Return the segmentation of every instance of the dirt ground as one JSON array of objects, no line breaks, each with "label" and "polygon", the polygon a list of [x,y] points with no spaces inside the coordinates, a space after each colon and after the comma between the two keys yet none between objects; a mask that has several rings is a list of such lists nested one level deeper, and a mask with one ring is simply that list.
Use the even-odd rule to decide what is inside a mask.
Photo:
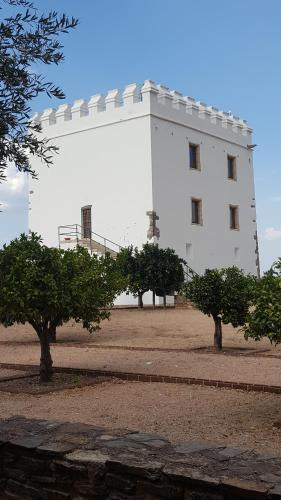
[{"label": "dirt ground", "polygon": [[[206,440],[235,446],[280,452],[281,446],[280,412],[281,402],[280,396],[275,394],[249,393],[236,390],[227,390],[208,387],[153,383],[110,381],[94,387],[87,387],[42,395],[11,394],[0,391],[0,419],[16,414],[73,421],[80,421],[108,427],[133,429],[160,433],[173,441],[192,440]],[[281,385],[281,348],[272,346],[265,340],[257,344],[253,341],[246,342],[242,335],[229,326],[223,326],[224,354],[215,354],[201,349],[213,344],[213,321],[196,310],[179,309],[141,311],[120,309],[113,311],[111,320],[103,323],[100,331],[91,336],[78,325],[70,323],[58,330],[58,344],[51,346],[55,366],[74,367],[216,379],[273,385]],[[40,355],[39,344],[30,325],[18,325],[7,329],[0,327],[0,363],[38,364]]]},{"label": "dirt ground", "polygon": [[[245,341],[242,334],[229,326],[224,326],[224,352],[220,354],[205,352],[199,348],[213,345],[213,321],[196,310],[184,309],[152,310],[119,309],[113,311],[111,320],[102,322],[102,329],[92,336],[83,330],[79,324],[70,323],[58,329],[58,343],[52,346],[52,355],[56,366],[145,373],[203,378],[273,385],[281,385],[281,348],[272,346],[266,339],[257,344],[253,341]],[[30,325],[17,325],[6,329],[0,326],[0,362],[12,363],[39,364],[39,344]]]},{"label": "dirt ground", "polygon": [[[193,309],[175,309],[171,308],[166,310],[160,309],[145,309],[141,311],[134,309],[113,309],[110,321],[102,321],[101,330],[91,335],[78,324],[71,322],[58,329],[58,343],[82,343],[109,346],[119,346],[170,349],[192,349],[201,347],[212,346],[214,326],[212,319]],[[242,333],[228,325],[223,325],[223,344],[225,348],[239,348],[243,350],[256,350],[261,351],[265,349],[281,356],[281,347],[272,347],[267,339],[257,343],[252,340],[246,342]],[[37,342],[36,334],[30,325],[16,325],[6,329],[0,325],[0,342],[26,343]]]},{"label": "dirt ground", "polygon": [[50,393],[57,391],[63,391],[68,389],[79,388],[90,385],[96,385],[108,379],[108,377],[99,377],[70,373],[54,373],[51,381],[47,383],[39,383],[39,377],[38,373],[27,373],[23,376],[18,375],[7,380],[7,376],[3,377],[0,370],[0,392],[7,392],[13,394],[27,394],[34,395]]},{"label": "dirt ground", "polygon": [[112,381],[103,383],[94,387],[87,387],[48,394],[42,396],[12,395],[2,392],[0,403],[0,419],[16,414],[33,417],[81,422],[111,428],[122,428],[157,433],[174,442],[191,440],[214,442],[236,447],[255,449],[265,452],[281,453],[281,430],[274,425],[280,420],[280,398],[275,395],[267,394],[246,393],[239,391],[169,384]]}]

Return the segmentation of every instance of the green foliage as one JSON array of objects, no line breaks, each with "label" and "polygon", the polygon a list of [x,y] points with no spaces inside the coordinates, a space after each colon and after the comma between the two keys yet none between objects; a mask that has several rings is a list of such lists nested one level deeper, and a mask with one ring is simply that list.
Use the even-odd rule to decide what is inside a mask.
[{"label": "green foliage", "polygon": [[33,233],[30,237],[22,235],[0,250],[0,323],[7,327],[17,323],[30,323],[39,337],[41,346],[40,371],[40,379],[45,382],[50,380],[53,371],[49,344],[55,327],[71,319],[82,323],[83,327],[92,332],[99,328],[100,322],[110,316],[109,310],[116,296],[120,293],[124,286],[116,263],[109,254],[104,257],[91,256],[85,248],[65,251],[43,245],[40,236]]},{"label": "green foliage", "polygon": [[161,296],[178,291],[181,287],[184,281],[183,265],[184,261],[175,254],[175,251],[169,248],[165,249],[160,249],[158,245],[148,243],[143,245],[142,251],[137,248],[129,247],[121,250],[117,259],[123,275],[126,276],[128,291],[135,296],[141,296],[146,292],[150,290]]},{"label": "green foliage", "polygon": [[191,281],[186,283],[183,290],[185,296],[191,300],[196,306],[200,310],[205,314],[214,317],[220,317],[223,323],[227,324],[230,323],[235,327],[244,325],[245,323],[251,299],[255,281],[255,277],[248,275],[244,275],[244,273],[236,267],[230,267],[222,269],[207,269],[204,275],[195,275]]},{"label": "green foliage", "polygon": [[91,255],[83,248],[65,251],[43,245],[40,236],[33,233],[29,239],[26,235],[21,235],[19,239],[14,240],[0,251],[0,322],[6,326],[10,326],[14,323],[22,323],[29,322],[37,332],[51,321],[55,321],[59,324],[72,318],[76,321],[82,321],[84,327],[91,332],[97,328],[101,320],[109,317],[109,308],[122,287],[122,283],[116,263],[109,255],[101,258]]},{"label": "green foliage", "polygon": [[43,138],[39,139],[38,133],[42,128],[37,124],[30,124],[30,118],[31,114],[30,101],[42,93],[60,99],[64,99],[64,94],[61,89],[45,79],[33,66],[40,64],[58,64],[63,61],[63,47],[58,38],[62,34],[77,26],[77,19],[69,18],[64,14],[60,15],[53,10],[47,14],[40,14],[32,1],[22,0],[0,0],[0,14],[3,9],[1,2],[6,4],[5,13],[8,9],[8,14],[0,23],[0,174],[0,181],[6,179],[6,169],[9,162],[13,162],[20,171],[29,172],[32,176],[36,176],[29,163],[29,155],[36,156],[48,164],[52,164],[52,154],[58,149]]},{"label": "green foliage", "polygon": [[270,271],[266,273],[259,281],[258,279],[252,298],[252,307],[247,317],[247,323],[243,329],[244,331],[245,339],[252,338],[257,341],[264,337],[268,337],[271,343],[276,344],[281,343],[281,259],[279,259],[273,266]]},{"label": "green foliage", "polygon": [[192,280],[184,285],[183,290],[184,295],[192,301],[196,306],[200,310],[205,314],[212,317],[215,324],[214,345],[216,349],[221,350],[222,346],[222,334],[221,321],[225,324],[231,323],[235,327],[242,326],[245,324],[255,285],[256,279],[252,276],[243,274],[243,272],[236,267],[230,267],[223,269],[207,269],[204,275],[194,275]]},{"label": "green foliage", "polygon": [[149,280],[149,276],[146,271],[147,271],[147,267],[146,256],[143,252],[138,250],[138,247],[134,248],[131,246],[127,248],[123,248],[119,253],[117,257],[117,262],[121,272],[124,277],[125,277],[127,286],[128,293],[130,293],[134,296],[142,295],[149,290],[150,283]]},{"label": "green foliage", "polygon": [[157,295],[162,296],[168,295],[172,295],[176,292],[180,291],[183,285],[184,281],[184,273],[183,268],[184,260],[178,257],[174,250],[169,248],[164,249],[158,249],[158,260],[156,266],[157,277],[155,285],[155,291]]}]

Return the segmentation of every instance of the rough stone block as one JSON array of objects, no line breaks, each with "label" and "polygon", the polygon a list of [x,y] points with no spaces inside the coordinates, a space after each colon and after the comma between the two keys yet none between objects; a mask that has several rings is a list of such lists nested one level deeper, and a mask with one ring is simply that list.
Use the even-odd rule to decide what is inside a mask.
[{"label": "rough stone block", "polygon": [[12,495],[16,498],[20,499],[21,500],[29,500],[33,499],[38,500],[40,499],[47,500],[47,496],[45,495],[36,488],[20,482],[11,479],[9,480],[8,480],[6,488],[5,493]]},{"label": "rough stone block", "polygon": [[58,454],[62,455],[66,453],[68,453],[72,451],[76,448],[76,445],[65,442],[47,442],[37,447],[38,452],[47,453],[48,455],[53,454],[58,455]]},{"label": "rough stone block", "polygon": [[17,466],[20,470],[24,471],[28,474],[36,474],[43,475],[47,473],[50,469],[50,462],[47,460],[43,460],[39,458],[37,458],[34,454],[34,457],[24,455],[19,458],[17,462]]},{"label": "rough stone block", "polygon": [[164,462],[157,461],[152,459],[143,459],[130,456],[119,455],[118,457],[109,461],[107,465],[110,472],[112,471],[117,472],[120,474],[128,474],[139,477],[143,477],[151,480],[155,480],[160,476],[162,468],[164,467]]},{"label": "rough stone block", "polygon": [[226,479],[222,481],[222,488],[224,492],[227,492],[227,494],[234,497],[239,495],[239,498],[243,499],[260,500],[265,499],[268,492],[270,488],[265,484],[252,481],[242,480],[236,478],[232,479]]},{"label": "rough stone block", "polygon": [[44,494],[46,494],[46,498],[49,500],[49,499],[54,500],[69,500],[71,499],[71,495],[65,492],[56,490],[57,489],[45,489],[40,491]]},{"label": "rough stone block", "polygon": [[[200,491],[195,491],[185,490],[184,500],[225,500],[225,497],[224,497],[220,494],[206,492]],[[230,498],[226,500],[235,500],[231,497],[228,497]]]},{"label": "rough stone block", "polygon": [[149,482],[139,481],[138,480],[137,485],[136,493],[141,496],[139,497],[145,499],[148,494],[155,497],[156,499],[160,498],[174,500],[182,500],[183,498],[184,491],[182,487],[176,486],[171,485],[164,482],[158,482],[157,484]]},{"label": "rough stone block", "polygon": [[219,446],[213,443],[203,442],[198,442],[194,441],[192,442],[188,442],[178,443],[174,448],[177,453],[190,454],[196,453],[197,452],[201,452],[205,450],[211,450],[221,448],[223,448],[223,446]]},{"label": "rough stone block", "polygon": [[108,461],[110,457],[106,454],[99,450],[77,450],[74,452],[66,455],[65,458],[70,462],[95,463],[100,464],[104,464]]},{"label": "rough stone block", "polygon": [[55,472],[61,473],[62,472],[68,472],[71,474],[75,473],[75,474],[83,472],[87,472],[86,465],[81,465],[65,460],[53,460],[50,467]]},{"label": "rough stone block", "polygon": [[135,491],[136,483],[132,478],[119,475],[112,474],[108,473],[110,474],[106,474],[106,476],[105,480],[108,490],[108,491],[112,491],[116,490],[120,491],[124,493],[132,493]]},{"label": "rough stone block", "polygon": [[220,455],[227,459],[237,457],[243,453],[243,450],[239,449],[241,448],[236,448],[228,447],[219,451],[219,455]]},{"label": "rough stone block", "polygon": [[15,446],[20,447],[27,449],[34,449],[41,445],[45,440],[45,436],[29,435],[31,436],[18,437],[10,440],[10,444]]},{"label": "rough stone block", "polygon": [[280,500],[281,498],[281,486],[280,484],[274,487],[274,488],[270,490],[269,499],[270,500]]},{"label": "rough stone block", "polygon": [[56,478],[51,476],[46,476],[32,475],[30,479],[31,483],[35,486],[35,484],[38,488],[38,485],[43,485],[41,486],[48,485],[52,485],[56,483]]},{"label": "rough stone block", "polygon": [[25,481],[27,476],[26,475],[21,469],[22,468],[14,468],[4,467],[2,474],[6,476],[9,479],[14,479],[20,481]]}]

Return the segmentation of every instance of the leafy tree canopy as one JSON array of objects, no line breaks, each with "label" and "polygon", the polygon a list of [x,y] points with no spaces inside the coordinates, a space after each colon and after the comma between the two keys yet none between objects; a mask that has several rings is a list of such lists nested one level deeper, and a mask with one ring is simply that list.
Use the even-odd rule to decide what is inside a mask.
[{"label": "leafy tree canopy", "polygon": [[14,162],[19,171],[28,172],[35,178],[36,174],[30,167],[29,156],[37,156],[47,164],[52,164],[52,154],[58,149],[54,146],[50,145],[45,138],[39,138],[38,134],[41,130],[40,124],[30,123],[31,112],[30,101],[42,93],[60,99],[64,99],[64,93],[60,88],[48,81],[32,67],[36,64],[59,64],[64,58],[62,50],[63,46],[59,40],[59,36],[77,26],[79,20],[68,17],[64,14],[60,15],[54,10],[46,14],[40,14],[32,1],[22,0],[0,0],[0,15],[5,4],[10,14],[0,20],[0,181],[6,179],[6,170],[9,163]]},{"label": "leafy tree canopy", "polygon": [[155,287],[155,291],[157,295],[161,296],[172,295],[177,292],[182,288],[184,281],[184,275],[183,264],[185,264],[184,260],[178,257],[174,250],[170,248],[164,249],[158,249],[157,276]]},{"label": "leafy tree canopy", "polygon": [[135,297],[139,297],[139,305],[142,306],[142,297],[144,293],[148,291],[150,286],[149,277],[147,273],[147,268],[146,255],[136,247],[130,246],[130,247],[121,249],[117,257],[117,262],[122,274],[126,279],[128,293],[130,293]]},{"label": "leafy tree canopy", "polygon": [[257,341],[266,336],[272,344],[277,344],[281,342],[281,259],[279,259],[272,267],[257,283],[253,292],[252,303],[253,307],[251,308],[247,317],[247,322],[244,328],[245,339],[252,338]]},{"label": "leafy tree canopy", "polygon": [[231,323],[233,327],[243,326],[245,323],[250,304],[255,282],[255,277],[245,274],[235,266],[223,269],[207,269],[203,275],[194,275],[193,279],[185,284],[183,290],[185,296],[191,300],[196,306],[200,310],[205,314],[212,317],[215,323],[215,327],[214,344],[216,349],[221,350],[222,346],[222,332],[221,323],[227,324]]},{"label": "leafy tree canopy", "polygon": [[48,380],[52,373],[52,363],[49,346],[51,325],[59,325],[71,319],[81,323],[89,332],[93,332],[98,328],[102,320],[108,318],[110,314],[109,310],[116,296],[121,292],[123,285],[116,262],[108,254],[104,257],[100,258],[91,255],[83,248],[65,251],[43,245],[40,236],[33,233],[30,238],[23,234],[0,250],[0,323],[7,327],[17,323],[30,323],[38,335],[41,345],[41,380]]},{"label": "leafy tree canopy", "polygon": [[177,256],[174,250],[169,248],[161,250],[157,244],[146,243],[140,251],[138,248],[129,247],[121,250],[118,256],[118,262],[121,268],[123,274],[127,279],[128,292],[139,298],[139,306],[143,307],[142,297],[144,293],[150,290],[157,294],[165,297],[168,293],[173,293],[181,288],[184,278],[183,265],[184,261]]}]

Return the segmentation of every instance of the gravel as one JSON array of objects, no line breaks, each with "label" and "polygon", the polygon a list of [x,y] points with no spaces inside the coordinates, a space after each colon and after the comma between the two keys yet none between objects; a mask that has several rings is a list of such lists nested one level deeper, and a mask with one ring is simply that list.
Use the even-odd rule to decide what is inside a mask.
[{"label": "gravel", "polygon": [[0,404],[0,418],[18,414],[30,417],[46,418],[88,423],[115,429],[122,428],[157,433],[174,442],[190,440],[208,441],[235,447],[252,448],[261,451],[280,452],[281,442],[281,430],[277,428],[280,423],[280,397],[269,394],[245,393],[241,391],[169,384],[111,381],[95,386],[36,396],[1,393]]},{"label": "gravel", "polygon": [[[192,440],[205,440],[224,444],[279,452],[281,443],[280,414],[280,396],[273,394],[251,393],[207,387],[178,385],[170,384],[111,381],[100,385],[35,396],[31,395],[0,393],[0,417],[4,418],[16,414],[22,414],[28,416],[86,422],[97,425],[159,433],[173,441]],[[245,342],[242,335],[229,326],[223,328],[223,341],[228,354],[215,354],[201,350],[194,351],[190,350],[212,345],[213,337],[213,324],[211,319],[194,310],[160,310],[114,310],[110,322],[104,322],[100,332],[92,337],[78,325],[69,323],[58,330],[58,344],[51,347],[55,365],[72,367],[206,378],[274,385],[281,385],[281,347],[273,348],[267,340],[257,344],[253,341]],[[1,362],[39,365],[40,351],[35,333],[29,325],[17,325],[7,329],[0,327]],[[189,350],[188,352],[150,351],[151,348]],[[247,348],[256,350],[256,357],[245,355]],[[142,347],[142,351],[126,350],[122,348]]]},{"label": "gravel", "polygon": [[19,377],[24,376],[28,373],[27,372],[19,370],[7,369],[0,369],[0,380],[14,377]]}]

